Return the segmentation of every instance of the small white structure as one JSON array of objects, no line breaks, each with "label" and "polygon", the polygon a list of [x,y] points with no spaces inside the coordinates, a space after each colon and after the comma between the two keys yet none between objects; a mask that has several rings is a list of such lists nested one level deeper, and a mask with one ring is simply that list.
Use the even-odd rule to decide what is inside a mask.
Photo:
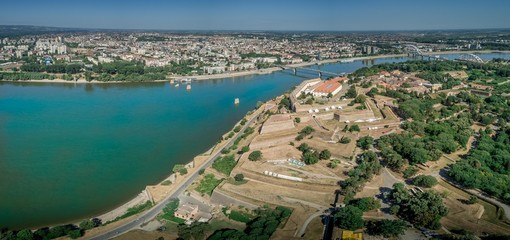
[{"label": "small white structure", "polygon": [[239,98],[235,98],[234,103],[235,104],[237,105],[237,103],[238,105],[240,101]]},{"label": "small white structure", "polygon": [[264,171],[264,174],[267,175],[288,180],[295,181],[299,181],[300,183],[303,179],[298,177],[294,177],[285,175],[272,172],[268,171]]}]

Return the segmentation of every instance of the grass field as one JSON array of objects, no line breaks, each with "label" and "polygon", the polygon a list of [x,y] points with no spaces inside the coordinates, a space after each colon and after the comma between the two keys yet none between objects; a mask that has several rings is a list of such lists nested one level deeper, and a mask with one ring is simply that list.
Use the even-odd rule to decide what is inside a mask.
[{"label": "grass field", "polygon": [[199,192],[206,194],[211,195],[213,190],[220,184],[222,180],[220,179],[216,179],[214,175],[215,174],[208,174],[204,176],[204,177],[200,182],[196,189]]}]

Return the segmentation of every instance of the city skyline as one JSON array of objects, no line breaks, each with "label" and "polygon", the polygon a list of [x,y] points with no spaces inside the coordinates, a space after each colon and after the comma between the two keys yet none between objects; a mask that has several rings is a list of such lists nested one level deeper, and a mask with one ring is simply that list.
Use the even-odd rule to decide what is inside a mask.
[{"label": "city skyline", "polygon": [[510,8],[510,2],[495,0],[489,2],[452,0],[445,3],[440,1],[408,2],[400,0],[383,1],[373,1],[369,0],[356,2],[334,1],[323,1],[319,3],[307,1],[277,1],[238,2],[228,0],[211,2],[199,0],[180,2],[166,2],[151,0],[142,3],[134,1],[107,1],[106,3],[98,1],[77,2],[71,1],[35,1],[30,0],[3,3],[5,9],[10,9],[0,16],[1,25],[24,25],[78,28],[175,30],[256,30],[279,31],[366,31],[476,29],[509,28],[510,16],[504,12]]}]

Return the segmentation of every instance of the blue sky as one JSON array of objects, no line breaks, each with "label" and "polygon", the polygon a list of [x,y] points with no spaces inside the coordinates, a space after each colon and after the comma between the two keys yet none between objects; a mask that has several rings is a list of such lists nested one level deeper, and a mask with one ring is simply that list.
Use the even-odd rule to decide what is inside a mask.
[{"label": "blue sky", "polygon": [[330,30],[334,31],[371,30],[410,30],[488,28],[510,28],[510,1],[504,0],[347,0],[280,0],[176,0],[143,0],[139,1],[127,0],[88,0],[84,1],[72,0],[14,0],[1,2],[0,25],[27,25],[94,28],[135,29],[203,30]]}]

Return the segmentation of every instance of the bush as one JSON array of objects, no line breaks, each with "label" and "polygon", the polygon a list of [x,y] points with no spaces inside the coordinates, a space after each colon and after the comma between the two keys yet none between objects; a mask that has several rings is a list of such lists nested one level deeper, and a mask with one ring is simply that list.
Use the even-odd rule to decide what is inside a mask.
[{"label": "bush", "polygon": [[237,126],[232,130],[236,133],[239,132],[241,130],[241,126]]},{"label": "bush", "polygon": [[244,175],[242,174],[236,174],[234,177],[235,181],[240,182],[244,180]]},{"label": "bush", "polygon": [[310,126],[306,126],[306,127],[302,129],[299,133],[299,134],[303,134],[305,136],[310,134],[316,130],[314,128]]},{"label": "bush", "polygon": [[200,169],[198,173],[200,174],[198,175],[202,175],[205,171],[205,169]]},{"label": "bush", "polygon": [[74,229],[76,230],[69,231],[68,234],[71,239],[75,239],[79,238],[83,236],[83,230],[81,229]]},{"label": "bush", "polygon": [[340,162],[341,161],[337,159],[333,159],[333,161],[332,159],[328,165],[328,167],[332,168],[333,169],[337,167]]},{"label": "bush", "polygon": [[409,166],[404,170],[403,174],[404,178],[408,178],[414,176],[418,171],[418,169],[413,166]]},{"label": "bush", "polygon": [[302,140],[304,137],[304,135],[300,134],[297,136],[296,136],[295,140],[298,141]]},{"label": "bush", "polygon": [[173,172],[176,173],[180,173],[178,174],[183,175],[187,174],[187,170],[185,166],[181,164],[176,164],[173,168]]},{"label": "bush", "polygon": [[348,131],[351,132],[360,132],[360,127],[356,124],[355,124],[351,126]]},{"label": "bush", "polygon": [[467,202],[469,204],[474,204],[478,202],[478,197],[474,195],[470,195],[470,196]]},{"label": "bush", "polygon": [[244,146],[243,148],[242,146],[241,153],[245,153],[249,151],[250,150],[249,146]]},{"label": "bush", "polygon": [[249,160],[252,161],[257,161],[261,159],[262,157],[262,152],[258,150],[251,152],[248,157]]},{"label": "bush", "polygon": [[300,123],[301,121],[300,117],[297,117],[293,120],[297,123]]},{"label": "bush", "polygon": [[373,210],[378,209],[382,206],[381,205],[380,201],[372,197],[365,197],[363,198],[355,199],[349,202],[349,204],[358,208],[364,212]]},{"label": "bush", "polygon": [[327,160],[331,158],[331,152],[327,149],[325,149],[321,151],[319,155],[319,158],[322,160]]},{"label": "bush", "polygon": [[339,141],[339,143],[343,144],[347,144],[351,142],[351,139],[347,137],[343,136]]},{"label": "bush", "polygon": [[430,187],[428,188],[435,186],[438,182],[436,178],[432,176],[424,175],[419,175],[413,179],[413,184],[418,186],[425,187]]}]

